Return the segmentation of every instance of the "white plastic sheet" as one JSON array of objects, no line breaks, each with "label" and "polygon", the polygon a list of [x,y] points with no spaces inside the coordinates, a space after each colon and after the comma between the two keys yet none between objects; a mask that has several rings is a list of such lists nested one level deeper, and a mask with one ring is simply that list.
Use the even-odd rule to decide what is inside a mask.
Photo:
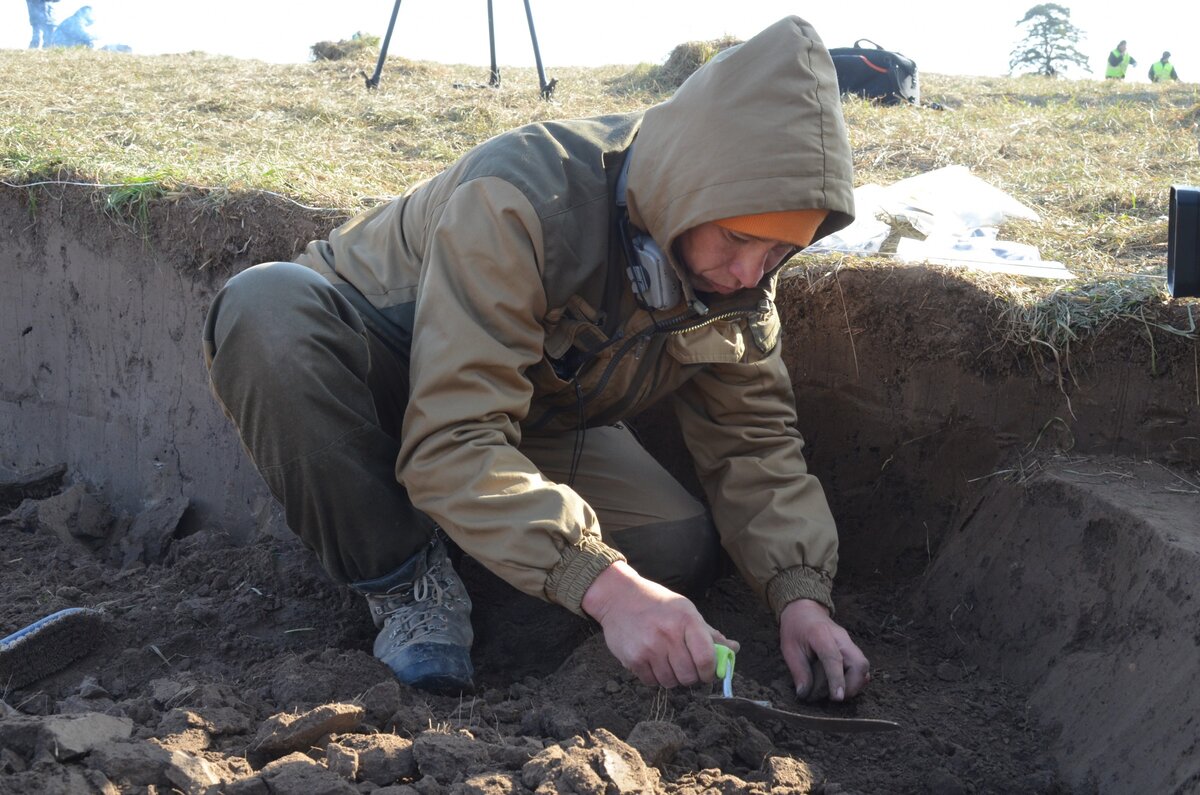
[{"label": "white plastic sheet", "polygon": [[1009,219],[1040,220],[1036,212],[1007,194],[975,176],[965,166],[948,166],[883,186],[868,184],[855,189],[856,221],[848,227],[813,244],[808,250],[818,252],[836,252],[860,255],[876,253],[891,233],[893,224],[905,222],[925,238],[901,238],[897,247],[897,257],[905,261],[922,261],[1044,278],[1075,278],[1061,263],[1042,261],[1036,246],[997,239],[997,228]]}]

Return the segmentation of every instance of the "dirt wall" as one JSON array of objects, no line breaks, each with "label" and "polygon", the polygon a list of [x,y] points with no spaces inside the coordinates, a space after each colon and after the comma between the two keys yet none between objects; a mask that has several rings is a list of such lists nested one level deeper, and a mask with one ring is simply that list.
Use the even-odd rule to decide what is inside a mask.
[{"label": "dirt wall", "polygon": [[19,472],[64,462],[75,476],[102,491],[114,506],[131,514],[163,498],[182,496],[191,502],[190,524],[218,526],[245,540],[270,516],[268,496],[208,390],[199,336],[208,303],[226,276],[256,259],[287,258],[296,245],[324,228],[320,220],[261,205],[214,208],[160,206],[141,224],[106,215],[83,188],[61,192],[0,190],[0,277],[6,288],[0,292],[0,373],[0,465]]},{"label": "dirt wall", "polygon": [[1023,482],[997,481],[989,486],[971,519],[947,541],[927,574],[918,597],[922,612],[941,618],[948,630],[946,640],[974,662],[999,668],[1003,676],[1028,691],[1029,703],[1051,719],[1064,775],[1081,790],[1095,788],[1108,792],[1192,792],[1200,782],[1200,730],[1194,717],[1200,713],[1200,691],[1192,683],[1200,662],[1200,570],[1196,566],[1200,545],[1200,498],[1194,484],[1151,462],[1058,458]]},{"label": "dirt wall", "polygon": [[[1186,462],[1200,460],[1200,441],[1194,342],[1160,332],[1154,337],[1153,368],[1145,323],[1118,321],[1093,343],[1079,345],[1065,383],[998,341],[993,298],[944,269],[899,267],[843,270],[786,279],[778,296],[786,328],[786,357],[794,378],[801,429],[807,438],[810,467],[821,477],[840,518],[848,570],[922,566],[981,482],[1028,448],[1069,448],[1082,453],[1133,454]],[[248,539],[269,508],[263,489],[208,391],[198,339],[210,298],[229,275],[259,261],[288,258],[311,237],[322,235],[335,219],[255,202],[222,208],[161,205],[138,227],[107,216],[95,207],[88,192],[52,194],[0,191],[0,265],[6,289],[0,297],[0,329],[8,343],[0,349],[0,464],[18,470],[60,463],[106,492],[116,505],[131,511],[178,488],[192,501],[192,519]],[[643,424],[657,453],[687,480],[687,456],[660,408]]]}]

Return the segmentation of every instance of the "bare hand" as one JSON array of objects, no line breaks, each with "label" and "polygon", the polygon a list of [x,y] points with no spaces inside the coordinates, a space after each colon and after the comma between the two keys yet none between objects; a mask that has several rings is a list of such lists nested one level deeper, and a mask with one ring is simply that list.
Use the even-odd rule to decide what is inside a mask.
[{"label": "bare hand", "polygon": [[600,623],[609,649],[621,664],[645,684],[671,687],[714,681],[716,667],[714,643],[722,643],[736,650],[740,647],[707,623],[690,600],[660,585],[642,577],[626,563],[618,561],[602,572],[585,594],[582,602],[583,610]]},{"label": "bare hand", "polygon": [[781,650],[795,683],[797,697],[802,700],[816,700],[827,696],[834,701],[841,701],[858,695],[870,681],[869,662],[844,629],[832,620],[827,609],[817,602],[805,598],[788,604],[781,614],[780,623]]}]

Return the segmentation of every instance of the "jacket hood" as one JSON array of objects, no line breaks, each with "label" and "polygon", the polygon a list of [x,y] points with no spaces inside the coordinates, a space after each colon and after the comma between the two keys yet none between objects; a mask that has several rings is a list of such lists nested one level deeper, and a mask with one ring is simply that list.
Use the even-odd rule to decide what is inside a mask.
[{"label": "jacket hood", "polygon": [[831,57],[812,26],[795,16],[783,18],[744,43],[723,51],[691,75],[669,100],[647,109],[630,159],[626,197],[632,223],[650,234],[671,259],[678,273],[684,272],[672,249],[675,239],[686,230],[706,222],[742,215],[821,207],[830,211],[813,239],[819,239],[852,223],[854,210],[852,157],[841,108],[839,87]]}]

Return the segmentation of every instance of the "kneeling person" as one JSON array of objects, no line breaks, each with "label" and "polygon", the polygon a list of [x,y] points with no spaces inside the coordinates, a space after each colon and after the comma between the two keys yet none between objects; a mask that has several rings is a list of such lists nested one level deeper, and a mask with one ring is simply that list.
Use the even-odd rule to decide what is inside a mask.
[{"label": "kneeling person", "polygon": [[[294,529],[334,577],[363,593],[380,629],[374,651],[405,684],[448,692],[472,687],[470,597],[446,555],[446,538],[516,588],[598,621],[612,654],[643,682],[669,687],[713,680],[715,642],[737,644],[707,622],[689,598],[714,578],[721,546],[779,620],[781,649],[801,697],[810,695],[818,666],[835,701],[858,694],[869,678],[866,658],[831,615],[838,535],[821,486],[806,470],[773,297],[780,267],[797,249],[852,222],[852,165],[832,60],[810,25],[790,16],[700,68],[670,99],[643,112],[528,125],[479,144],[445,172],[313,241],[295,263],[262,264],[233,277],[214,301],[204,336],[212,386]],[[710,512],[657,464],[622,422],[663,398],[671,400],[709,502]]]}]

